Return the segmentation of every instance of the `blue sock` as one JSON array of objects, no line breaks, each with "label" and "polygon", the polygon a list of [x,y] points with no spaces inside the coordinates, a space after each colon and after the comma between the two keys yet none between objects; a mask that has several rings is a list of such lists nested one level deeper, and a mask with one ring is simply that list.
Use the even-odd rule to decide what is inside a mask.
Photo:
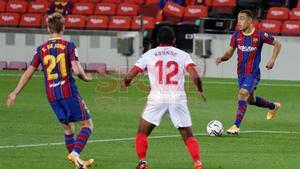
[{"label": "blue sock", "polygon": [[247,101],[239,100],[238,103],[238,109],[236,113],[236,117],[235,124],[238,128],[239,127],[247,110]]}]

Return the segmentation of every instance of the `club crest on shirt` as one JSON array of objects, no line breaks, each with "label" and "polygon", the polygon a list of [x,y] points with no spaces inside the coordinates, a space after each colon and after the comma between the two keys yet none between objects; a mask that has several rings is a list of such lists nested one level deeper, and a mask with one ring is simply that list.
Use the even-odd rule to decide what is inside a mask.
[{"label": "club crest on shirt", "polygon": [[258,42],[258,38],[253,38],[253,42],[256,43]]}]

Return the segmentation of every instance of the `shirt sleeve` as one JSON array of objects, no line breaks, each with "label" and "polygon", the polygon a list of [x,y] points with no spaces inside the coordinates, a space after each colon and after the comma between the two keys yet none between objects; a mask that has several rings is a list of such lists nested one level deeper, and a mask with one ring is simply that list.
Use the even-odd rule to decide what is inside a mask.
[{"label": "shirt sleeve", "polygon": [[31,66],[36,67],[34,68],[38,68],[38,67],[40,64],[40,58],[39,60],[38,50],[36,50],[36,51],[31,62]]},{"label": "shirt sleeve", "polygon": [[272,44],[274,42],[275,38],[271,35],[267,33],[263,32],[261,32],[261,39],[263,43]]},{"label": "shirt sleeve", "polygon": [[134,66],[134,69],[138,70],[139,72],[143,72],[146,68],[147,65],[146,60],[144,55],[142,55],[137,61]]},{"label": "shirt sleeve", "polygon": [[74,43],[70,43],[69,47],[70,53],[70,60],[73,61],[78,61],[79,59],[78,51]]},{"label": "shirt sleeve", "polygon": [[237,32],[236,32],[232,35],[230,43],[230,47],[235,48],[236,48],[237,44]]},{"label": "shirt sleeve", "polygon": [[189,67],[192,66],[196,66],[195,62],[194,62],[190,56],[191,55],[188,55],[185,62],[185,70],[188,71]]}]

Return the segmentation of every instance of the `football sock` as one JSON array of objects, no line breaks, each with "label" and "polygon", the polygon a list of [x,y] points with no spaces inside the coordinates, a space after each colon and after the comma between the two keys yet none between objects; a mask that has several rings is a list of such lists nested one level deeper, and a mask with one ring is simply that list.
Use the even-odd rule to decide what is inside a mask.
[{"label": "football sock", "polygon": [[242,121],[245,114],[247,110],[247,101],[241,100],[239,100],[238,103],[238,109],[236,115],[236,119],[235,124],[238,128],[240,126],[241,122]]},{"label": "football sock", "polygon": [[90,128],[86,127],[82,128],[80,132],[77,136],[74,148],[74,151],[78,153],[79,155],[80,153],[84,148],[84,147],[90,136],[92,131]]},{"label": "football sock", "polygon": [[189,152],[194,162],[195,161],[200,161],[200,146],[197,140],[193,137],[189,137],[186,141],[186,145]]},{"label": "football sock", "polygon": [[257,96],[256,95],[256,100],[255,105],[259,107],[269,108],[271,110],[275,108],[275,104],[268,101],[261,97]]},{"label": "football sock", "polygon": [[65,144],[67,149],[69,153],[71,153],[74,147],[74,142],[75,142],[74,138],[74,134],[66,134],[64,135],[65,139]]},{"label": "football sock", "polygon": [[136,148],[136,152],[139,160],[144,160],[146,159],[146,155],[148,147],[148,137],[145,133],[141,133],[141,132],[137,134],[136,139],[136,144],[135,142]]}]

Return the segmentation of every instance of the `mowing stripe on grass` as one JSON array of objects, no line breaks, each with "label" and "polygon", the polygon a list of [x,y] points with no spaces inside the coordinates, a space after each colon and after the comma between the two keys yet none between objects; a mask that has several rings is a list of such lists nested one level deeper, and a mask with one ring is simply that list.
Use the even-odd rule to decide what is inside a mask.
[{"label": "mowing stripe on grass", "polygon": [[[0,149],[4,149],[19,148],[24,148],[41,147],[50,146],[63,145],[66,143],[62,142],[58,142],[56,143],[51,143],[35,144],[17,145],[10,145],[0,146]],[[259,130],[250,130],[246,131],[240,132],[244,134],[251,133],[261,133],[278,134],[300,134],[300,132],[282,131],[277,131]],[[109,142],[117,142],[124,141],[135,140],[135,137],[131,137],[127,138],[124,138],[108,139],[90,140],[89,143]],[[179,133],[178,135],[174,135],[156,136],[150,136],[149,139],[158,139],[169,138],[180,137]],[[197,134],[193,134],[196,136],[203,136],[208,135],[205,133],[201,133]]]}]

